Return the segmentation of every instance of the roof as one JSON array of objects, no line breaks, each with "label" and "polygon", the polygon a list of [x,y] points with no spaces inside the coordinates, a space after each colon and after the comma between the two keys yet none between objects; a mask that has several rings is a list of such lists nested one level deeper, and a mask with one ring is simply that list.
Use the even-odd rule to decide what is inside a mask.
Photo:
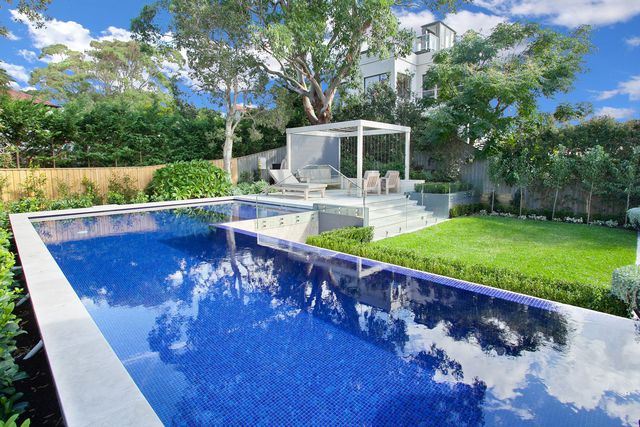
[{"label": "roof", "polygon": [[425,28],[431,26],[435,24],[440,24],[457,34],[457,31],[451,27],[440,20],[438,20],[421,26],[421,28]]},{"label": "roof", "polygon": [[364,120],[353,120],[349,121],[299,127],[286,129],[286,134],[297,135],[310,135],[321,136],[344,137],[357,136],[358,130],[361,127],[363,136],[374,135],[394,134],[399,133],[408,133],[412,131],[410,127],[393,124]]},{"label": "roof", "polygon": [[38,98],[34,95],[29,94],[24,92],[11,89],[7,89],[6,92],[9,98],[16,100],[29,100],[35,103],[42,104],[54,108],[58,108],[59,106],[49,101]]}]

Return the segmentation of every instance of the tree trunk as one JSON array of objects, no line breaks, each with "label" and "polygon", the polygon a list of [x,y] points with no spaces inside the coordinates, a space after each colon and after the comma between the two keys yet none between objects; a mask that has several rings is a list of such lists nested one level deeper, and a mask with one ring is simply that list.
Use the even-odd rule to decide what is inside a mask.
[{"label": "tree trunk", "polygon": [[627,191],[626,207],[624,215],[624,226],[626,226],[628,221],[627,213],[630,207],[630,191]]},{"label": "tree trunk", "polygon": [[494,211],[495,195],[495,185],[492,190],[491,208],[491,213],[495,212]]},{"label": "tree trunk", "polygon": [[233,118],[228,115],[226,119],[225,126],[225,139],[223,149],[223,162],[225,171],[229,174],[230,178],[232,173],[231,166],[232,157],[233,141],[234,137],[233,133]]},{"label": "tree trunk", "polygon": [[557,202],[558,195],[559,191],[559,187],[556,187],[555,193],[553,206],[552,211],[552,220],[556,219],[555,218],[555,214]]},{"label": "tree trunk", "polygon": [[522,187],[520,187],[520,201],[519,212],[519,216],[522,216],[523,205],[524,199],[524,188]]},{"label": "tree trunk", "polygon": [[332,117],[331,110],[331,106],[325,106],[321,100],[314,99],[313,101],[309,96],[303,96],[303,108],[308,119],[313,125],[317,124],[321,124],[330,123]]},{"label": "tree trunk", "polygon": [[587,224],[591,223],[590,222],[590,216],[592,199],[594,184],[595,183],[592,183],[590,189],[587,205]]},{"label": "tree trunk", "polygon": [[20,168],[20,155],[19,148],[16,147],[16,168]]}]

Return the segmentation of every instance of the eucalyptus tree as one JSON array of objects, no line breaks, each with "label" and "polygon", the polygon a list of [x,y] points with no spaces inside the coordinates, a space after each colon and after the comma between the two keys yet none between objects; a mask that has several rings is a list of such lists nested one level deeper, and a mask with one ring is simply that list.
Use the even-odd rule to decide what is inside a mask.
[{"label": "eucalyptus tree", "polygon": [[[251,35],[248,29],[251,17],[249,12],[240,2],[225,0],[161,0],[143,9],[141,15],[132,22],[132,28],[139,37],[156,45],[163,42],[186,53],[189,73],[195,84],[194,89],[207,94],[213,102],[222,107],[225,117],[223,157],[225,170],[230,173],[233,145],[236,135],[236,130],[243,118],[257,111],[257,107],[264,98],[268,80],[260,67],[252,45]],[[166,10],[170,16],[169,25],[163,26],[164,21],[157,15]]]},{"label": "eucalyptus tree", "polygon": [[427,70],[424,81],[425,89],[438,87],[437,98],[424,98],[425,106],[431,109],[423,145],[446,144],[455,141],[468,141],[479,148],[488,148],[497,143],[514,123],[528,118],[537,113],[537,101],[542,97],[550,98],[558,93],[570,90],[577,74],[583,71],[584,56],[592,50],[589,27],[579,27],[567,35],[557,32],[534,23],[503,23],[496,26],[488,37],[470,30],[451,48],[434,53],[434,66]]},{"label": "eucalyptus tree", "polygon": [[[51,0],[19,0],[15,1],[11,0],[0,0],[0,7],[4,4],[10,7],[14,7],[18,12],[20,16],[25,18],[38,25],[42,25],[44,21],[44,17],[40,14],[46,10],[51,2]],[[8,37],[10,33],[8,29],[3,24],[0,28],[0,37]]]},{"label": "eucalyptus tree", "polygon": [[165,103],[172,102],[169,90],[171,83],[166,64],[182,65],[183,59],[176,50],[158,48],[135,41],[92,41],[90,49],[84,52],[74,51],[61,44],[49,46],[42,49],[40,58],[53,58],[46,67],[34,69],[30,79],[30,84],[38,87],[51,98],[63,101],[67,101],[86,95],[90,98],[124,96],[129,99],[148,104],[156,100]]}]

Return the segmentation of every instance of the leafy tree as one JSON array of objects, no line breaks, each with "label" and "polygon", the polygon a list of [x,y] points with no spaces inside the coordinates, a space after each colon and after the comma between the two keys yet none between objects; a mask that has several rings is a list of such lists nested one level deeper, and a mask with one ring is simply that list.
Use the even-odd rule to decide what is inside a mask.
[{"label": "leafy tree", "polygon": [[4,145],[4,149],[8,150],[14,154],[16,167],[22,166],[21,152],[24,148],[30,145],[39,145],[41,141],[50,137],[49,132],[43,125],[47,115],[52,113],[50,108],[38,103],[34,103],[29,100],[14,100],[7,97],[2,97],[2,106],[0,109],[0,141]]},{"label": "leafy tree", "polygon": [[[41,25],[45,19],[41,14],[41,12],[45,11],[52,0],[19,0],[15,1],[11,0],[0,0],[0,7],[3,3],[8,6],[15,7],[20,14],[37,25]],[[9,33],[8,29],[4,26],[0,26],[0,37],[7,37]]]},{"label": "leafy tree", "polygon": [[[631,156],[621,159],[619,168],[617,168],[618,182],[626,196],[625,212],[629,211],[631,199],[634,196],[640,195],[640,146],[632,148]],[[628,216],[625,214],[625,227],[627,224]]]},{"label": "leafy tree", "polygon": [[160,28],[156,16],[161,9],[167,10],[171,16],[169,27],[175,47],[186,51],[190,73],[198,83],[198,89],[208,94],[214,102],[221,106],[225,113],[223,158],[225,170],[231,174],[231,162],[237,127],[245,116],[250,114],[264,92],[267,81],[266,75],[262,73],[252,49],[250,35],[246,27],[250,21],[250,13],[239,2],[224,0],[212,1],[202,0],[163,0],[144,8],[140,17],[133,22],[133,27],[142,38],[159,42],[166,31]]},{"label": "leafy tree", "polygon": [[62,58],[60,61],[53,61],[43,68],[33,70],[29,84],[36,85],[51,98],[66,101],[84,96],[94,99],[104,96],[122,96],[141,103],[150,104],[157,100],[167,104],[171,102],[171,95],[167,90],[171,85],[169,77],[165,73],[165,63],[182,64],[183,60],[176,50],[152,48],[137,41],[115,41],[93,41],[89,50],[85,52],[73,51],[61,44],[50,46],[43,48],[40,56]]},{"label": "leafy tree", "polygon": [[559,191],[569,183],[572,177],[573,171],[573,161],[567,149],[563,145],[559,145],[557,148],[549,152],[543,178],[545,185],[554,189],[554,198],[552,212],[552,219],[555,219],[555,215]]},{"label": "leafy tree", "polygon": [[592,198],[594,193],[599,191],[606,183],[605,179],[610,165],[611,159],[608,153],[606,153],[602,146],[598,145],[587,149],[578,161],[578,170],[582,181],[587,190],[586,211],[587,209],[587,223],[589,223],[591,218]]},{"label": "leafy tree", "polygon": [[[390,0],[355,2],[340,0],[311,3],[299,0],[286,0],[275,2],[267,0],[243,0],[237,1],[219,0],[202,7],[193,5],[191,11],[196,13],[186,17],[190,26],[212,25],[197,17],[209,19],[215,22],[221,15],[227,27],[232,26],[245,37],[249,36],[246,53],[253,52],[263,70],[279,79],[280,83],[302,97],[302,105],[308,120],[313,124],[330,122],[332,115],[331,110],[333,101],[338,90],[345,82],[356,77],[361,47],[366,43],[369,54],[378,56],[401,55],[409,53],[413,34],[409,31],[400,29],[391,7],[410,4],[402,0]],[[133,24],[133,29],[142,34],[149,34],[147,23],[155,18],[158,8],[170,6],[173,14],[185,1],[161,0],[156,4],[145,7],[140,16]],[[434,0],[429,6],[450,7],[456,5],[457,0]]]},{"label": "leafy tree", "polygon": [[538,175],[539,171],[539,157],[536,152],[536,147],[524,141],[520,138],[520,134],[527,131],[526,129],[535,128],[539,122],[525,122],[519,127],[514,129],[503,139],[498,149],[498,153],[494,158],[490,166],[490,173],[496,178],[500,178],[508,185],[518,187],[520,191],[519,210],[519,215],[522,215],[526,190]]},{"label": "leafy tree", "polygon": [[438,87],[438,98],[424,98],[425,105],[431,109],[422,145],[449,144],[453,141],[468,141],[480,148],[489,148],[498,142],[514,123],[531,117],[536,113],[538,97],[551,97],[560,92],[569,91],[576,77],[583,69],[583,58],[591,49],[589,38],[590,30],[586,27],[579,27],[567,36],[533,23],[504,23],[498,25],[489,36],[485,36],[470,30],[451,48],[437,52],[434,56],[434,66],[427,70],[425,78],[425,88]]},{"label": "leafy tree", "polygon": [[345,80],[354,79],[358,76],[358,64],[362,46],[366,44],[370,54],[385,57],[391,55],[404,56],[410,52],[413,33],[399,28],[398,21],[391,8],[399,3],[393,0],[355,2],[343,0],[310,3],[305,1],[293,0],[274,2],[267,0],[242,0],[244,7],[252,12],[253,19],[250,26],[255,46],[265,60],[261,64],[268,73],[276,77],[288,88],[302,97],[304,113],[312,124],[331,122],[332,116],[331,108],[336,93]]}]

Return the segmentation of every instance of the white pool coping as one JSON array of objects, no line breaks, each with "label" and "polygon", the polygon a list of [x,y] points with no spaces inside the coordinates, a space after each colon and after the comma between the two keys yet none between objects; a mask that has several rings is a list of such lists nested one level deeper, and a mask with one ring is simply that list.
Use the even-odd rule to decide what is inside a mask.
[{"label": "white pool coping", "polygon": [[215,198],[125,205],[103,205],[90,208],[15,214],[9,215],[27,286],[55,384],[62,412],[67,426],[162,426],[162,423],[95,323],[33,226],[32,220],[54,219],[115,214],[119,212],[146,211],[199,205],[234,200],[234,197]]}]

